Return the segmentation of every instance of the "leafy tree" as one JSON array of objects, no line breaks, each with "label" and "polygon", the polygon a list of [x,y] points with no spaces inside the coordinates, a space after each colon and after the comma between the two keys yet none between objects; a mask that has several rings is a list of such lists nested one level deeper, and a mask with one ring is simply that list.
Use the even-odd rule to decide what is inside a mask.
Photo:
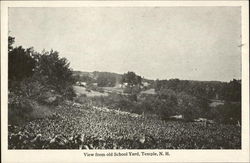
[{"label": "leafy tree", "polygon": [[199,101],[196,97],[188,94],[184,92],[182,92],[177,94],[178,104],[179,113],[181,113],[184,117],[184,119],[190,121],[188,120],[193,120],[195,118],[199,117],[201,114],[201,109],[203,108],[200,108]]},{"label": "leafy tree", "polygon": [[85,82],[89,84],[92,83],[96,82],[95,81],[95,79],[94,79],[89,76],[80,76],[79,82],[80,81]]},{"label": "leafy tree", "polygon": [[71,69],[69,67],[69,63],[66,58],[59,58],[58,52],[56,51],[51,50],[50,52],[45,52],[37,57],[38,59],[36,70],[36,75],[44,77],[42,79],[43,84],[45,84],[49,86],[53,89],[54,89],[60,93],[64,93],[63,92],[67,87],[72,85],[74,82],[74,78],[73,78]]},{"label": "leafy tree", "polygon": [[[46,90],[54,90],[61,95],[72,95],[74,91],[71,87],[74,82],[71,69],[69,67],[69,63],[66,58],[59,58],[58,52],[52,50],[49,52],[44,51],[42,54],[36,52],[31,48],[25,49],[21,46],[13,48],[14,38],[9,36],[8,41],[8,68],[9,90],[14,91],[25,94],[29,95],[31,91],[27,92],[24,90],[31,90],[22,88],[28,88],[29,85],[34,85],[34,89],[37,86],[46,88]],[[25,82],[21,81],[25,80]]]},{"label": "leafy tree", "polygon": [[116,82],[116,80],[115,76],[113,76],[107,73],[100,73],[97,78],[97,83],[99,87],[114,87]]},{"label": "leafy tree", "polygon": [[225,86],[224,91],[224,96],[225,100],[230,101],[241,101],[241,81],[239,80],[234,79],[231,81]]},{"label": "leafy tree", "polygon": [[12,44],[14,43],[14,39],[13,37],[9,37],[8,41],[8,78],[10,82],[15,81],[20,81],[24,79],[25,78],[30,77],[33,75],[35,67],[36,62],[32,55],[34,51],[33,50],[32,48],[25,49],[21,46],[13,48]]},{"label": "leafy tree", "polygon": [[10,36],[8,38],[8,52],[12,50],[13,50],[13,45],[15,41],[15,38]]},{"label": "leafy tree", "polygon": [[123,83],[127,83],[129,87],[133,87],[137,85],[141,85],[142,84],[142,80],[141,76],[136,75],[134,72],[127,72],[129,73],[125,73],[122,77],[122,78],[121,82]]},{"label": "leafy tree", "polygon": [[214,108],[212,108],[210,114],[211,118],[216,120],[218,122],[223,123],[234,124],[241,123],[241,104],[238,102],[227,102],[223,105],[219,105]]},{"label": "leafy tree", "polygon": [[130,95],[131,93],[130,98],[132,101],[137,101],[137,95],[141,90],[140,86],[142,85],[142,80],[141,76],[136,75],[134,72],[129,72],[122,75],[121,83],[127,83],[127,87],[124,89],[124,93],[129,93]]}]

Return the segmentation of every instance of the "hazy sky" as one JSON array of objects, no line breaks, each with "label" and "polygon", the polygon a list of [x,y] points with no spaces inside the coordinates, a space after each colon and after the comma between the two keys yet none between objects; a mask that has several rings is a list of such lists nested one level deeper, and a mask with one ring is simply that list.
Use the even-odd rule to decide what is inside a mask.
[{"label": "hazy sky", "polygon": [[153,79],[165,79],[174,78],[196,80],[217,80],[228,81],[234,78],[241,78],[241,48],[237,46],[241,45],[241,20],[239,7],[144,7],[133,7],[115,8],[109,7],[89,8],[9,8],[9,27],[10,35],[16,37],[16,45],[21,45],[25,47],[33,47],[37,51],[48,50],[53,49],[59,52],[60,56],[65,57],[70,61],[71,67],[75,70],[88,71],[105,71],[121,73],[129,71],[133,71],[142,76]]}]

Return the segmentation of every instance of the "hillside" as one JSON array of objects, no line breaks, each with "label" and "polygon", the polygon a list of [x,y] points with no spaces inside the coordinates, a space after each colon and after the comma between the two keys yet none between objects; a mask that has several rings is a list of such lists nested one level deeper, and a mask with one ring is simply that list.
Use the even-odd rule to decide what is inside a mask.
[{"label": "hillside", "polygon": [[[229,82],[217,81],[206,81],[186,80],[174,79],[159,80],[155,80],[147,79],[142,77],[142,83],[146,83],[146,89],[154,89],[157,91],[165,89],[169,89],[179,93],[182,92],[201,98],[210,99],[222,100],[235,101],[240,101],[241,92],[240,90],[241,84],[241,80],[237,80],[233,79],[233,80]],[[76,79],[78,81],[89,83],[96,83],[100,87],[117,87],[121,82],[123,74],[121,74],[110,72],[101,72],[97,71],[91,72],[73,71],[73,75]]]},{"label": "hillside", "polygon": [[[120,74],[112,72],[105,72],[95,71],[91,72],[79,71],[73,71],[73,76],[80,76],[81,81],[82,80],[86,80],[86,78],[90,78],[95,81],[99,76],[105,76],[111,78],[115,78],[117,83],[120,83],[123,74]],[[154,81],[154,80],[143,78],[142,77],[142,81],[145,82],[153,83]]]},{"label": "hillside", "polygon": [[[241,149],[240,137],[241,131],[238,127],[231,125],[221,125],[217,124],[206,126],[202,123],[189,123],[173,121],[171,122],[166,122],[158,119],[150,118],[146,118],[139,116],[133,116],[136,114],[124,114],[124,112],[115,112],[115,111],[99,107],[94,107],[90,105],[84,105],[68,102],[60,105],[53,110],[54,113],[52,117],[30,121],[28,124],[21,126],[9,126],[9,130],[11,133],[11,137],[9,137],[9,145],[11,149]],[[14,142],[19,135],[18,144]],[[42,135],[40,134],[42,130]]]},{"label": "hillside", "polygon": [[91,72],[77,71],[73,71],[73,76],[74,76],[78,75],[82,77],[86,76],[90,77],[94,79],[96,79],[99,77],[97,76],[104,75],[111,76],[117,78],[119,81],[122,77],[122,74],[115,73],[111,72],[103,72],[95,71]]}]

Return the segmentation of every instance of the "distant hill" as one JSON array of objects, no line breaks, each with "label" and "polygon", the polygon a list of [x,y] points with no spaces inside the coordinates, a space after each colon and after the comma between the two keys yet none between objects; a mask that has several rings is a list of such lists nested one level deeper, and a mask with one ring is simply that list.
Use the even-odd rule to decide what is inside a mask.
[{"label": "distant hill", "polygon": [[[156,92],[163,89],[170,89],[176,92],[184,92],[191,95],[208,99],[226,100],[231,101],[239,101],[241,96],[241,80],[233,80],[229,82],[215,81],[207,81],[185,80],[174,79],[162,80],[151,80],[143,78],[142,79],[143,84],[147,81],[148,85],[147,89],[155,89]],[[74,71],[73,73],[76,77],[78,81],[81,81],[89,83],[97,83],[98,86],[103,87],[112,87],[117,86],[121,83],[122,75],[124,74],[120,74],[111,72],[100,72],[98,71],[90,72]]]},{"label": "distant hill", "polygon": [[[99,76],[105,76],[113,78],[115,78],[117,83],[120,83],[123,74],[121,74],[110,72],[101,72],[97,71],[91,72],[77,71],[73,71],[73,76],[77,76],[77,75],[84,80],[86,80],[86,78],[90,78],[95,81]],[[148,79],[144,78],[143,78],[142,81],[145,82],[152,83],[155,81],[153,80]]]},{"label": "distant hill", "polygon": [[93,74],[93,72],[89,72],[77,71],[73,71],[73,76],[77,76],[78,75],[82,77],[85,76],[91,77]]},{"label": "distant hill", "polygon": [[122,76],[121,74],[109,72],[101,72],[97,71],[91,72],[77,71],[73,71],[73,76],[74,76],[78,75],[82,77],[87,76],[96,80],[100,75],[109,76],[115,77],[116,79],[121,80]]}]

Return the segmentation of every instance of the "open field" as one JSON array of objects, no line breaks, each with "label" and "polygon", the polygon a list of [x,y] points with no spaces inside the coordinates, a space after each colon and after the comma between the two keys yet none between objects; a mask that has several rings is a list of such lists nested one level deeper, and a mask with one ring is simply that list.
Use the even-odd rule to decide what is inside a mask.
[{"label": "open field", "polygon": [[170,121],[164,121],[152,118],[138,117],[134,117],[129,114],[119,114],[113,111],[107,111],[88,105],[75,104],[71,102],[62,104],[51,111],[53,111],[53,116],[34,120],[29,122],[25,125],[17,127],[9,126],[9,149],[41,149],[45,148],[50,149],[77,149],[81,148],[90,149],[241,149],[241,129],[234,125],[213,124],[206,126],[202,123]]},{"label": "open field", "polygon": [[92,90],[87,91],[85,87],[77,86],[75,86],[73,87],[76,94],[79,95],[83,95],[84,94],[88,97],[103,96],[107,96],[108,94],[104,92],[104,93],[99,92]]},{"label": "open field", "polygon": [[103,88],[105,92],[114,93],[112,92],[117,93],[123,94],[121,93],[123,93],[123,89],[118,87],[101,87]]}]

